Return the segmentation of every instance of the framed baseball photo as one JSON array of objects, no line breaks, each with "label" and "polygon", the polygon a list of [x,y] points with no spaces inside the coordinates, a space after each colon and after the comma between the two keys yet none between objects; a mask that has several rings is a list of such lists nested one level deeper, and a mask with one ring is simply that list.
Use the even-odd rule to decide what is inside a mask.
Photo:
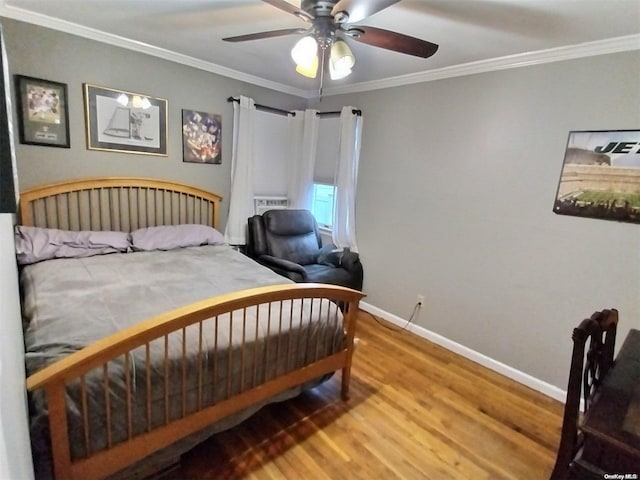
[{"label": "framed baseball photo", "polygon": [[15,76],[18,118],[19,122],[18,128],[20,143],[25,144],[66,148],[70,148],[67,84],[20,75]]}]

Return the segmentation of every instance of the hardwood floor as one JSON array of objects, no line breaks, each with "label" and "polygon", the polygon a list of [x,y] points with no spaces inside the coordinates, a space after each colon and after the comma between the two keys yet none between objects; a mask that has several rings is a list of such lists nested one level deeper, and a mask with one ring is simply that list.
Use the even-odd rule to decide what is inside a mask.
[{"label": "hardwood floor", "polygon": [[380,321],[363,312],[359,318],[359,344],[354,357],[350,401],[340,400],[340,373],[318,387],[292,400],[266,407],[238,427],[214,436],[183,457],[180,468],[171,477],[189,479],[393,479],[511,479],[524,480],[547,479],[552,468],[559,439],[563,407],[560,403],[497,374],[412,334]]}]

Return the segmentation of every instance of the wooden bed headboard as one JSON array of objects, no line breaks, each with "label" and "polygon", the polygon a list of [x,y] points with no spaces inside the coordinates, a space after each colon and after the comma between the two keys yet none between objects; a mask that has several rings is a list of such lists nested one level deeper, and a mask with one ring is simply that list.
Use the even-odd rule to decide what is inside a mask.
[{"label": "wooden bed headboard", "polygon": [[84,230],[108,230],[129,232],[136,229],[153,226],[191,223],[208,225],[218,228],[221,196],[195,187],[169,181],[146,178],[124,177],[97,178],[77,179],[40,186],[23,191],[20,195],[19,220],[22,225],[75,231]]}]

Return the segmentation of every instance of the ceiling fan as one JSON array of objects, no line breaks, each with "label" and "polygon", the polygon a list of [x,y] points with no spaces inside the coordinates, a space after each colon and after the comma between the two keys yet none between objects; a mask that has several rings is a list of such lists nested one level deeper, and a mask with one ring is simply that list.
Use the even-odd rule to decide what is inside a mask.
[{"label": "ceiling fan", "polygon": [[[321,79],[325,67],[327,66],[332,79],[343,78],[350,74],[355,61],[354,55],[343,38],[347,38],[366,44],[405,54],[426,58],[436,53],[439,45],[396,32],[369,26],[352,25],[400,1],[394,0],[302,0],[300,8],[284,0],[261,0],[293,15],[310,24],[309,28],[291,28],[223,38],[226,42],[240,42],[296,34],[306,35],[292,48],[292,56],[297,65],[296,71],[304,75],[315,79],[319,64],[318,53],[320,53]],[[330,59],[327,65],[325,61],[325,50],[330,51]]]}]

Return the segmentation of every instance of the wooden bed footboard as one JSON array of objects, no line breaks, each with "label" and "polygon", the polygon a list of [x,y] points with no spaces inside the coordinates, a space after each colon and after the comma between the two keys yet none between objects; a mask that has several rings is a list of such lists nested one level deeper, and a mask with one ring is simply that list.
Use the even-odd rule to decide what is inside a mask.
[{"label": "wooden bed footboard", "polygon": [[[31,375],[26,381],[29,391],[44,389],[48,409],[54,472],[57,479],[75,479],[104,478],[203,428],[286,390],[338,370],[342,370],[342,396],[347,399],[359,300],[364,296],[361,292],[341,287],[315,284],[289,284],[244,290],[212,298],[159,315],[95,343]],[[237,351],[243,378],[238,389],[231,387],[232,365],[231,348],[227,362],[214,363],[204,371],[201,362],[187,365],[185,358],[186,340],[183,340],[182,364],[182,387],[177,385],[180,414],[170,413],[169,398],[170,383],[168,374],[170,368],[166,346],[170,335],[196,335],[197,358],[208,355],[213,359],[220,357],[214,352],[205,352],[206,346],[217,349],[220,342],[217,336],[219,323],[232,324],[237,322],[242,333],[240,344],[233,347]],[[262,355],[290,364],[287,358],[296,347],[294,338],[283,323],[291,322],[294,315],[294,300],[296,306],[308,304],[319,320],[340,328],[343,345],[327,354],[322,354],[321,342],[324,334],[303,337],[305,344],[297,346],[298,350],[304,349],[308,358],[303,366],[267,373],[267,369],[259,370],[261,363],[256,361],[244,368],[245,356],[256,359]],[[87,377],[96,375],[104,385],[101,412],[104,416],[106,446],[95,451],[90,424],[91,410],[96,402],[90,399],[95,392],[88,392]],[[78,397],[74,408],[80,412],[84,456],[73,458],[71,444],[71,425],[68,417],[69,387],[74,387]],[[215,374],[217,368],[225,370],[229,385],[210,399],[203,394],[204,376]],[[164,374],[163,386],[151,385],[150,351],[161,351],[164,343],[164,368],[156,368],[152,375]],[[163,392],[159,401],[165,413],[161,424],[152,421],[152,390]],[[124,397],[115,397],[110,372],[118,368],[124,372],[123,388]],[[271,351],[259,351],[247,340],[253,336],[257,338],[259,328],[270,341]],[[187,368],[195,370],[189,373],[196,377],[195,397],[188,400],[185,382]],[[134,405],[133,395],[137,383],[140,396],[146,399],[143,405]],[[255,312],[254,321],[247,324],[248,312]],[[145,431],[139,431],[135,425],[146,421]],[[144,359],[136,365],[132,365],[134,357]],[[210,322],[210,326],[203,328],[203,322]],[[215,339],[203,337],[215,334]]]}]

